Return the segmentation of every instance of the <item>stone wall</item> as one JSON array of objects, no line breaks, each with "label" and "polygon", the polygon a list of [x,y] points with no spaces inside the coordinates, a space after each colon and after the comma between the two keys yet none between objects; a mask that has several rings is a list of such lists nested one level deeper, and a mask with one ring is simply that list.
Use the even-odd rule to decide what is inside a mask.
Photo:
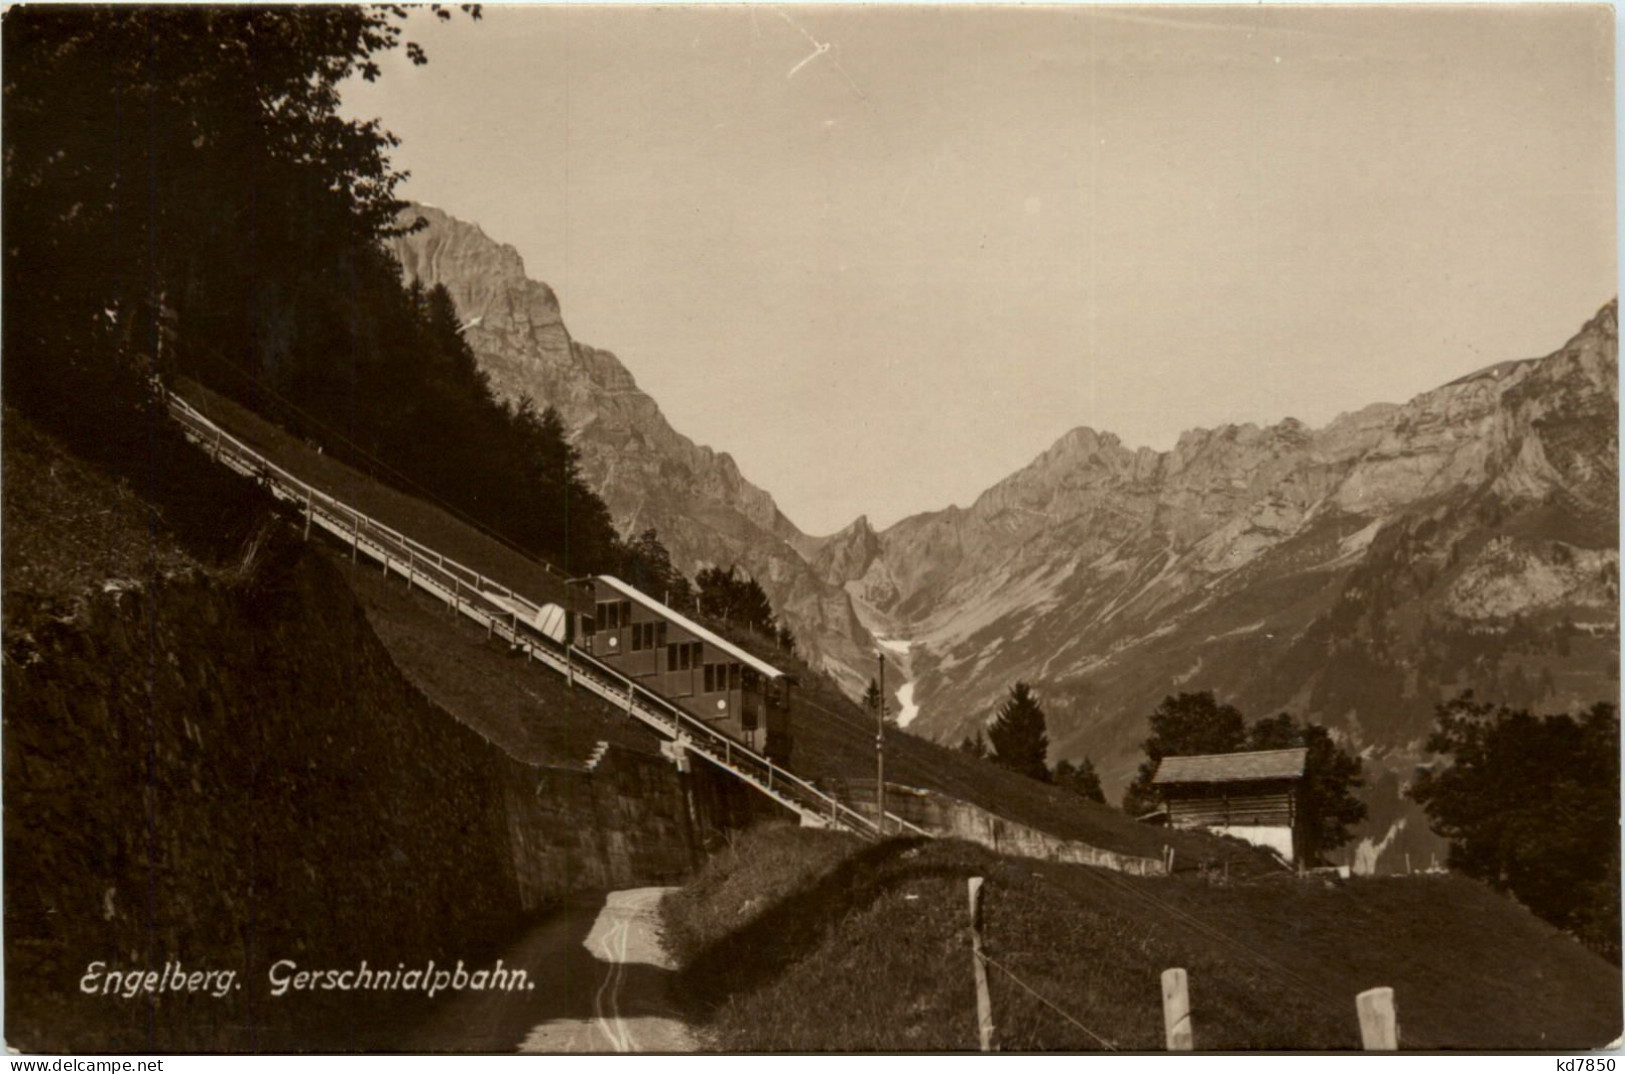
[{"label": "stone wall", "polygon": [[[935,835],[965,839],[1004,854],[1095,866],[1136,875],[1167,875],[1164,861],[1107,850],[1079,841],[1062,839],[1007,819],[965,801],[925,789],[886,782],[886,811]],[[872,816],[875,809],[875,780],[847,780],[829,788],[853,808]]]},{"label": "stone wall", "polygon": [[764,816],[762,802],[740,784],[702,765],[681,777],[671,760],[612,747],[592,772],[509,763],[504,784],[506,814],[521,902],[526,911],[541,908],[568,892],[656,884],[676,884],[685,879],[723,829],[744,826]]},{"label": "stone wall", "polygon": [[[270,1049],[387,1046],[400,1001],[268,996],[266,969],[281,958],[315,969],[493,957],[530,913],[574,891],[677,879],[689,868],[697,845],[749,808],[713,776],[683,777],[660,759],[614,750],[592,774],[521,765],[428,701],[397,670],[335,569],[293,542],[276,542],[247,580],[193,576],[93,597],[68,618],[43,619],[6,635],[4,667],[6,1040],[19,1049],[82,1052]],[[84,995],[80,982],[94,961],[116,970],[233,970],[237,978],[226,994]]]}]

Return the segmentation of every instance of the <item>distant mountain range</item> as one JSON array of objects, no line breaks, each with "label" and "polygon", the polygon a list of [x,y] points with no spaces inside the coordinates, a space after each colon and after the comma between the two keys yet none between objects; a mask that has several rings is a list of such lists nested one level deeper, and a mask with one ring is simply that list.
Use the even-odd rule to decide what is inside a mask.
[{"label": "distant mountain range", "polygon": [[846,588],[877,633],[909,641],[910,701],[920,708],[911,730],[954,742],[986,720],[1011,681],[1033,682],[1049,714],[1054,757],[1094,757],[1110,790],[1123,786],[1139,759],[1147,713],[1168,693],[1211,689],[1254,719],[1285,709],[1325,724],[1366,756],[1371,775],[1369,856],[1385,847],[1390,870],[1414,852],[1419,868],[1439,846],[1401,792],[1422,753],[1436,703],[1470,687],[1483,697],[1540,710],[1568,709],[1619,696],[1617,302],[1610,302],[1565,346],[1545,358],[1501,363],[1397,405],[1370,405],[1315,431],[1292,419],[1264,428],[1248,425],[1188,432],[1168,453],[1128,449],[1111,435],[1078,428],[969,506],[914,516],[876,534],[863,519],[815,547],[813,561],[825,578]]},{"label": "distant mountain range", "polygon": [[1413,813],[1398,800],[1404,778],[1419,759],[1436,702],[1470,686],[1483,697],[1551,710],[1618,697],[1617,301],[1609,303],[1564,346],[1547,357],[1503,362],[1398,404],[1372,404],[1314,430],[1295,420],[1187,432],[1170,452],[1126,448],[1114,435],[1078,427],[970,505],[913,516],[878,532],[863,518],[827,538],[803,535],[727,457],[679,435],[613,355],[572,341],[548,286],[527,278],[517,252],[435,209],[415,207],[430,226],[396,243],[408,276],[450,288],[478,357],[501,393],[557,406],[582,449],[587,474],[626,531],[656,526],[682,569],[737,562],[760,580],[810,656],[855,696],[869,680],[877,637],[900,666],[910,731],[954,742],[988,719],[1012,681],[1032,682],[1048,711],[1054,758],[1093,756],[1113,796],[1132,774],[1149,711],[1169,692],[1212,690],[1254,718],[1285,710],[1326,724],[1369,759],[1374,829],[1366,850],[1427,852]]},{"label": "distant mountain range", "polygon": [[1290,418],[1266,429],[1248,425],[1188,432],[1171,451],[1130,450],[1111,435],[1079,427],[970,505],[911,517],[877,534],[862,519],[813,548],[813,562],[825,578],[848,589],[872,624],[910,642],[918,729],[949,740],[984,721],[1008,683],[1022,678],[1041,688],[1060,755],[1094,754],[1115,782],[1129,774],[1145,713],[1168,691],[1214,689],[1258,716],[1284,707],[1344,729],[1355,741],[1402,747],[1424,738],[1436,699],[1463,686],[1522,703],[1562,706],[1613,696],[1618,686],[1609,663],[1618,609],[1617,306],[1611,302],[1562,349],[1543,359],[1503,363],[1396,405],[1371,405],[1315,431]]}]

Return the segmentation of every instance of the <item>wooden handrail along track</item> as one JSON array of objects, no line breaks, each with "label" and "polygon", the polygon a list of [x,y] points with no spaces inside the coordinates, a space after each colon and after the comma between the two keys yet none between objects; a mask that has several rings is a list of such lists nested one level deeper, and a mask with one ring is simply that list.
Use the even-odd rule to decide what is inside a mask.
[{"label": "wooden handrail along track", "polygon": [[[534,617],[543,605],[372,518],[288,472],[224,430],[179,396],[169,395],[169,411],[185,433],[223,465],[263,483],[272,494],[303,512],[305,536],[318,529],[351,549],[353,559],[364,555],[455,610],[523,652],[528,660],[560,674],[623,709],[630,716],[719,769],[739,779],[813,825],[845,829],[870,839],[882,833],[874,818],[855,811],[773,761],[729,737],[574,646],[519,631],[519,608]],[[887,812],[885,828],[889,832],[927,835],[920,827]]]}]

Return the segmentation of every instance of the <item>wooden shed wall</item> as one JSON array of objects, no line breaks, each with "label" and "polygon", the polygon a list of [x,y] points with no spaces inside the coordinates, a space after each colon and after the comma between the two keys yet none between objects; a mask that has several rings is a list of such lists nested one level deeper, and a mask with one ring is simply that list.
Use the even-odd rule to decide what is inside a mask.
[{"label": "wooden shed wall", "polygon": [[1294,789],[1290,783],[1277,781],[1272,783],[1223,785],[1168,786],[1163,789],[1163,798],[1168,811],[1169,823],[1177,827],[1224,825],[1293,826],[1296,818]]}]

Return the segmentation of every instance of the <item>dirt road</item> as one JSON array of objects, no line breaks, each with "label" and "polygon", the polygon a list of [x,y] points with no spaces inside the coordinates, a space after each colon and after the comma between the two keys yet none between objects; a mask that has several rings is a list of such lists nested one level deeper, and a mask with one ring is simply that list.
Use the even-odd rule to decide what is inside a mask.
[{"label": "dirt road", "polygon": [[526,992],[463,993],[448,1001],[415,1038],[416,1049],[440,1052],[683,1052],[697,1050],[697,1041],[667,996],[674,972],[658,941],[656,906],[667,888],[642,888],[611,892],[600,902],[567,907],[536,926],[502,956],[505,965],[527,969],[536,988]]}]

